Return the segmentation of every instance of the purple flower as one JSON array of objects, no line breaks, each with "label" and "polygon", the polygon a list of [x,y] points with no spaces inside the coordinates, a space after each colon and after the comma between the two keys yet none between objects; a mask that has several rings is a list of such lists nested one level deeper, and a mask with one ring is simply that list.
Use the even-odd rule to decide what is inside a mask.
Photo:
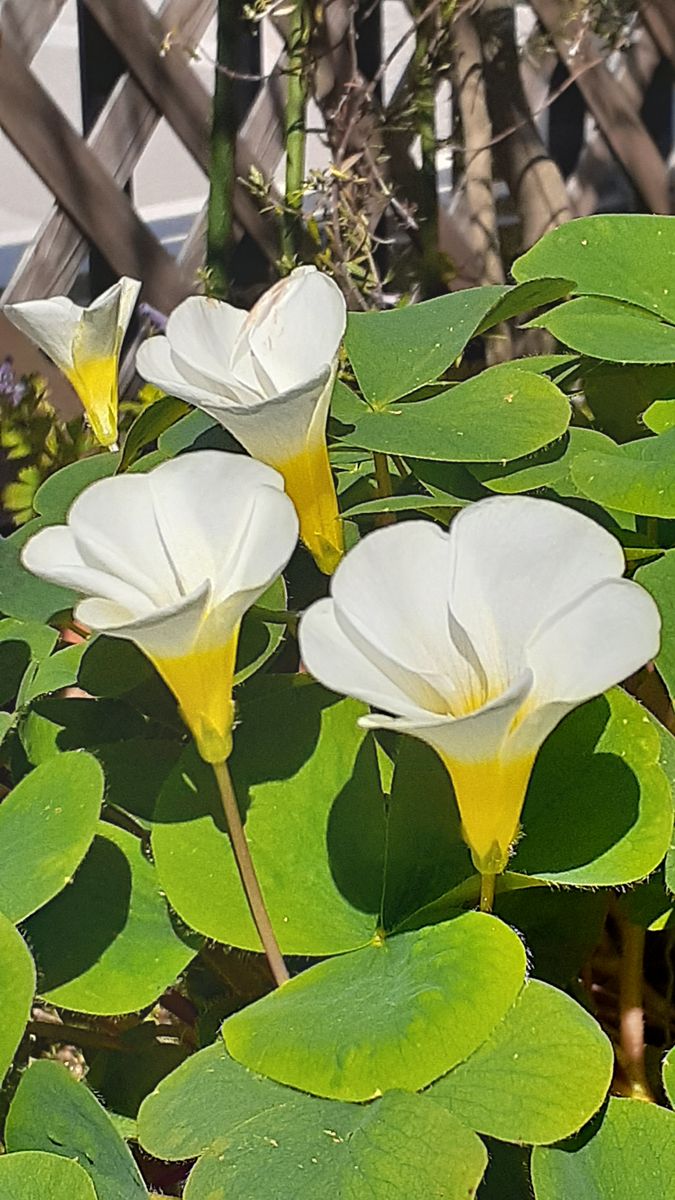
[{"label": "purple flower", "polygon": [[11,356],[7,356],[0,365],[0,401],[7,401],[14,406],[18,405],[24,397],[26,390],[26,386],[25,381],[17,379],[13,364],[13,360]]}]

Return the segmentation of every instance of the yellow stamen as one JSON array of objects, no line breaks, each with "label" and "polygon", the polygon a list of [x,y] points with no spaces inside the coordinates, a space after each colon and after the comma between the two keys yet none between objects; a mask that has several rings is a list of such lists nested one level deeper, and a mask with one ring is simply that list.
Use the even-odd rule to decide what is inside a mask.
[{"label": "yellow stamen", "polygon": [[182,716],[193,735],[201,757],[208,762],[221,762],[229,757],[232,747],[232,731],[234,720],[234,707],[232,693],[238,638],[238,628],[226,644],[207,650],[173,658],[153,658],[154,665],[178,701]]},{"label": "yellow stamen", "polygon": [[271,464],[284,476],[287,493],[293,502],[299,517],[301,538],[314,558],[320,570],[327,575],[332,574],[344,553],[343,534],[334,482],[331,471],[326,443],[323,439],[318,445],[308,448],[293,458]]},{"label": "yellow stamen", "polygon": [[511,846],[516,838],[528,784],[535,758],[535,754],[516,759],[501,759],[476,762],[467,762],[442,758],[451,777],[462,824],[462,836],[469,847],[477,870],[484,875],[499,874],[505,870]]},{"label": "yellow stamen", "polygon": [[87,414],[90,424],[95,436],[102,446],[112,446],[117,439],[118,387],[118,360],[116,354],[108,357],[76,361],[73,367],[66,370],[65,374],[76,392]]}]

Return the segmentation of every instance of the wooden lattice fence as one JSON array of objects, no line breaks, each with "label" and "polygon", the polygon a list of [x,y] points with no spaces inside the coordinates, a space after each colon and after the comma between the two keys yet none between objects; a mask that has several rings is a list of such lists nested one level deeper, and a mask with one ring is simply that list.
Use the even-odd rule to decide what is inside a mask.
[{"label": "wooden lattice fence", "polygon": [[[30,65],[66,0],[5,0],[0,9],[0,126],[54,196],[53,208],[22,257],[3,294],[6,302],[68,292],[93,246],[113,271],[143,278],[146,300],[167,311],[192,290],[204,256],[206,213],[198,214],[178,256],[173,258],[134,208],[127,185],[158,122],[163,116],[203,172],[208,170],[211,97],[182,52],[161,53],[173,28],[180,28],[182,40],[197,43],[216,13],[216,0],[165,0],[156,16],[142,0],[80,0],[125,66],[90,131],[84,137],[74,129],[33,72]],[[555,204],[542,194],[541,216],[532,224],[533,236],[557,220],[595,211],[599,202],[599,180],[608,165],[619,163],[645,211],[670,212],[669,147],[658,146],[642,115],[644,100],[659,64],[675,64],[675,3],[671,0],[643,0],[635,14],[636,33],[613,66],[584,18],[584,5],[573,8],[559,0],[530,0],[530,7],[551,41],[541,58],[520,63],[529,112],[507,104],[496,120],[492,111],[490,151],[511,192],[534,183],[535,201],[541,144],[531,116],[553,99],[556,72],[567,72],[561,93],[573,82],[596,128],[584,141]],[[250,237],[270,262],[279,257],[278,231],[243,183],[254,167],[266,181],[273,177],[284,155],[283,117],[285,81],[282,59],[262,79],[238,132],[234,210],[238,233]],[[360,94],[372,98],[387,66],[382,56],[355,75],[346,53],[353,0],[326,0],[323,9],[331,50],[323,55],[321,70],[324,103],[358,105]],[[454,177],[455,201],[439,216],[439,248],[450,254],[456,268],[454,287],[481,281],[481,235],[471,201],[470,175],[485,147],[477,147]],[[391,196],[405,200],[405,179],[415,176],[414,136],[399,138],[399,159],[383,169],[386,185],[373,209],[373,223],[379,222]],[[493,0],[457,5],[453,20],[468,15],[480,30],[481,12],[497,7]],[[408,0],[412,16],[429,13],[434,6]],[[357,150],[368,145],[368,114]],[[510,157],[500,153],[511,142],[521,148]],[[372,2],[359,7],[371,15],[379,6]]]}]

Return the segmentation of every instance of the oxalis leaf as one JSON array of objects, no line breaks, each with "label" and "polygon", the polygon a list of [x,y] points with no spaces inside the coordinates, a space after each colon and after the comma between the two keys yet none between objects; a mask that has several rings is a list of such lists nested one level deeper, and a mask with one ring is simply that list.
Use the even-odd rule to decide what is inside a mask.
[{"label": "oxalis leaf", "polygon": [[103,823],[95,840],[69,887],[26,922],[26,932],[38,966],[40,994],[51,1001],[83,1013],[118,1014],[135,1011],[153,1002],[195,956],[197,945],[186,945],[173,926],[152,865],[144,856],[141,844],[131,833]]},{"label": "oxalis leaf", "polygon": [[22,938],[9,920],[0,913],[0,1008],[3,1014],[0,1029],[0,1083],[4,1079],[29,1018],[35,989],[35,968],[30,954]]},{"label": "oxalis leaf", "polygon": [[643,438],[602,452],[585,453],[578,456],[571,466],[571,478],[581,493],[597,503],[620,511],[665,518],[675,517],[675,429],[654,437]]},{"label": "oxalis leaf", "polygon": [[452,462],[492,462],[512,460],[533,452],[562,435],[568,427],[570,416],[569,401],[547,377],[506,365],[486,369],[479,375],[425,400],[404,402],[380,411],[365,411],[355,423],[355,428],[344,436],[342,444],[411,457]]},{"label": "oxalis leaf", "polygon": [[515,850],[509,869],[552,882],[577,886],[615,886],[644,878],[659,865],[670,845],[673,814],[669,783],[660,765],[661,741],[647,714],[636,701],[616,688],[569,714],[549,738],[538,755],[527,796],[522,821],[523,834]]},{"label": "oxalis leaf", "polygon": [[582,354],[607,361],[623,363],[668,364],[675,360],[675,326],[663,322],[645,310],[613,300],[594,297],[580,297],[558,306],[528,323],[528,328],[544,328],[561,342]]},{"label": "oxalis leaf", "polygon": [[655,664],[668,690],[671,699],[675,699],[675,550],[670,550],[656,561],[640,568],[636,573],[635,579],[651,594],[658,605],[662,620],[661,645]]},{"label": "oxalis leaf", "polygon": [[612,1098],[604,1111],[573,1139],[551,1148],[536,1147],[533,1153],[531,1168],[536,1200],[617,1200],[653,1200],[671,1196],[675,1171],[675,1113],[638,1100]]},{"label": "oxalis leaf", "polygon": [[80,1163],[94,1184],[97,1200],[133,1200],[147,1197],[147,1191],[130,1151],[115,1130],[111,1120],[83,1082],[77,1082],[63,1064],[52,1061],[37,1061],[23,1075],[9,1110],[5,1132],[6,1146],[11,1153],[19,1151],[46,1151]]},{"label": "oxalis leaf", "polygon": [[71,877],[88,850],[97,827],[104,788],[103,772],[93,756],[80,752],[69,752],[31,772],[7,796],[0,807],[0,843],[3,852],[0,861],[0,910],[14,922],[22,920],[53,898],[71,881]]},{"label": "oxalis leaf", "polygon": [[58,638],[57,631],[39,623],[8,618],[0,621],[0,704],[6,704],[16,698],[24,680],[36,671],[39,663],[50,654]]},{"label": "oxalis leaf", "polygon": [[675,289],[672,283],[675,263],[675,223],[671,217],[623,214],[594,216],[571,221],[548,233],[512,265],[512,274],[519,282],[546,277],[559,273],[570,274],[575,280],[574,292],[607,296],[639,305],[675,323]]},{"label": "oxalis leaf", "polygon": [[98,1200],[91,1178],[76,1161],[61,1157],[56,1154],[42,1151],[21,1151],[10,1154],[3,1154],[0,1158],[0,1195],[12,1200]]},{"label": "oxalis leaf", "polygon": [[446,923],[374,941],[371,945],[314,966],[271,994],[227,1019],[222,1030],[228,1052],[239,1062],[278,1081],[320,1096],[355,1101],[367,1100],[391,1089],[418,1090],[465,1058],[481,1045],[514,1001],[523,983],[526,953],[518,937],[496,918],[469,912]]},{"label": "oxalis leaf", "polygon": [[309,1097],[252,1074],[231,1059],[221,1045],[201,1051],[165,1080],[141,1106],[138,1128],[141,1144],[154,1156],[171,1160],[204,1155],[191,1174],[184,1194],[192,1200],[277,1200],[281,1194],[304,1200],[330,1194],[341,1200],[361,1200],[365,1191],[372,1200],[459,1200],[473,1195],[485,1168],[487,1156],[480,1140],[454,1117],[424,1097],[393,1093],[366,1107]]},{"label": "oxalis leaf", "polygon": [[[287,677],[262,680],[242,696],[230,765],[250,847],[275,930],[285,953],[324,955],[344,951],[369,942],[375,932],[381,899],[384,856],[384,810],[373,744],[356,723],[365,707],[356,701],[340,699],[307,679]],[[155,810],[152,845],[160,881],[173,907],[191,927],[208,936],[243,948],[260,949],[233,857],[212,770],[190,750],[168,779]]]},{"label": "oxalis leaf", "polygon": [[[604,1099],[613,1074],[613,1051],[608,1039],[590,1015],[566,994],[533,979],[526,984],[515,1003],[484,1044],[428,1090],[427,1096],[450,1110],[470,1128],[506,1141],[535,1144],[555,1142],[575,1132],[598,1110]],[[571,1076],[575,1081],[574,1089],[568,1086]]]},{"label": "oxalis leaf", "polygon": [[[522,821],[522,832],[509,865],[509,872],[578,887],[616,886],[643,878],[656,868],[669,848],[672,828],[672,805],[669,782],[661,765],[661,739],[644,708],[617,688],[569,714],[540,750],[529,786]],[[449,777],[431,748],[403,738],[396,764],[389,811],[388,856],[383,915],[384,928],[410,927],[445,918],[466,902],[473,869],[460,835],[459,822]],[[509,892],[497,898],[501,911],[527,932],[539,901]],[[589,930],[603,918],[599,907],[586,915]],[[420,780],[424,781],[424,805],[420,805]],[[549,939],[545,929],[538,937],[539,944]]]},{"label": "oxalis leaf", "polygon": [[595,430],[582,428],[570,428],[559,440],[524,458],[519,458],[505,464],[473,464],[470,469],[475,478],[490,491],[502,494],[517,494],[545,488],[560,496],[573,497],[581,494],[571,478],[571,466],[582,453],[612,451],[616,444],[609,438]]},{"label": "oxalis leaf", "polygon": [[439,378],[460,355],[475,334],[517,314],[567,294],[572,286],[568,279],[552,278],[521,287],[490,286],[463,290],[420,303],[384,312],[349,313],[345,348],[364,396],[375,408],[379,408]]}]

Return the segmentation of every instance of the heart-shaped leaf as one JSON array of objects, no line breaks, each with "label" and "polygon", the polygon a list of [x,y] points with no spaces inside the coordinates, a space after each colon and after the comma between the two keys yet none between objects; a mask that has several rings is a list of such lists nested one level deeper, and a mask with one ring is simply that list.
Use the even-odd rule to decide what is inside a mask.
[{"label": "heart-shaped leaf", "polygon": [[493,462],[516,459],[533,452],[561,436],[568,427],[570,416],[569,401],[547,377],[521,370],[517,366],[505,365],[491,368],[426,400],[403,402],[379,411],[364,411],[353,431],[344,435],[343,444],[387,453],[448,462]]},{"label": "heart-shaped leaf", "polygon": [[92,755],[70,751],[33,771],[17,784],[0,806],[0,842],[3,852],[0,861],[0,910],[14,922],[22,920],[48,902],[70,883],[74,872],[86,854],[96,831],[104,789],[103,771]]},{"label": "heart-shaped leaf", "polygon": [[0,1158],[0,1194],[12,1200],[88,1200],[98,1200],[91,1178],[76,1161],[61,1157],[56,1154],[42,1151],[20,1151],[10,1154],[3,1154]]},{"label": "heart-shaped leaf", "polygon": [[86,1014],[120,1014],[138,1010],[153,1002],[193,959],[197,946],[189,946],[174,929],[154,869],[145,856],[140,842],[127,831],[103,823],[71,885],[26,922],[26,931],[37,962],[40,994],[50,1001]]},{"label": "heart-shaped leaf", "polygon": [[576,1137],[556,1147],[538,1147],[533,1151],[531,1170],[536,1200],[606,1200],[653,1200],[671,1195],[675,1172],[675,1113],[639,1100],[612,1098],[603,1113]]},{"label": "heart-shaped leaf", "polygon": [[23,1074],[8,1113],[5,1134],[8,1151],[44,1151],[81,1162],[92,1181],[99,1200],[147,1200],[147,1191],[130,1151],[116,1131],[109,1117],[83,1082],[77,1082],[63,1064],[53,1061],[37,1061]]},{"label": "heart-shaped leaf", "polygon": [[4,1079],[29,1019],[35,988],[35,969],[31,955],[25,943],[13,925],[4,915],[0,914],[0,1006],[3,1016],[0,1032],[0,1082]]},{"label": "heart-shaped leaf", "polygon": [[[437,1103],[447,1107],[468,1127],[506,1141],[534,1144],[551,1143],[577,1132],[601,1106],[612,1078],[614,1059],[611,1043],[590,1015],[567,995],[543,983],[531,979],[488,1039],[467,1059],[432,1086],[426,1094]],[[567,1086],[571,1075],[575,1078],[575,1088]]]},{"label": "heart-shaped leaf", "polygon": [[600,215],[568,222],[547,234],[513,264],[512,274],[519,282],[560,274],[571,275],[576,283],[575,292],[611,297],[644,307],[671,322],[675,322],[675,289],[672,282],[675,265],[675,223],[669,216],[622,215]]},{"label": "heart-shaped leaf", "polygon": [[498,919],[472,911],[446,923],[373,941],[371,945],[316,965],[257,1002],[227,1019],[222,1030],[229,1054],[250,1069],[307,1092],[336,1099],[364,1101],[391,1089],[418,1090],[464,1059],[483,1043],[517,997],[525,975],[525,951],[518,937]]},{"label": "heart-shaped leaf", "polygon": [[675,518],[675,429],[654,437],[644,438],[600,452],[596,451],[579,455],[571,465],[572,480],[583,495],[601,505],[621,511],[654,517]]}]

